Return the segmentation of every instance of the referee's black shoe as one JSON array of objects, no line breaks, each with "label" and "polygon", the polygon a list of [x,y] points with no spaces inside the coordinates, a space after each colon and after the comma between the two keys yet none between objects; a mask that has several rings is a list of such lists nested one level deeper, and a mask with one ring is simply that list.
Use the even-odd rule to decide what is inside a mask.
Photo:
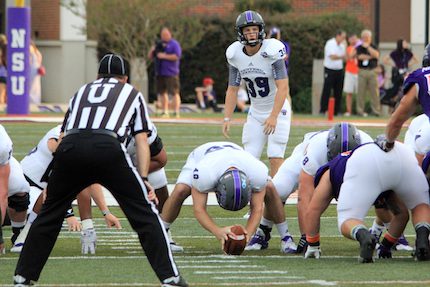
[{"label": "referee's black shoe", "polygon": [[177,276],[179,277],[171,277],[164,280],[163,281],[161,287],[172,287],[177,286],[186,287],[190,286],[188,284],[182,276]]}]

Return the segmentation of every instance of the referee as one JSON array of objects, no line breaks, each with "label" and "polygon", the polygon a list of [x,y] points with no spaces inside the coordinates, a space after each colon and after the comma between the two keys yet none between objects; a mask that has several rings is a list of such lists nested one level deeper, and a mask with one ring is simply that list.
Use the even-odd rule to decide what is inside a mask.
[{"label": "referee", "polygon": [[[115,54],[106,54],[100,62],[97,80],[81,87],[70,101],[70,105],[63,122],[61,139],[64,132],[64,136],[56,151],[51,166],[47,189],[47,197],[40,214],[34,222],[30,230],[16,267],[14,279],[15,286],[29,286],[38,279],[59,234],[65,213],[72,201],[81,190],[94,183],[99,183],[107,188],[117,200],[133,228],[137,233],[148,260],[163,286],[188,286],[179,273],[171,252],[168,239],[155,205],[148,200],[148,189],[152,189],[147,180],[150,157],[149,147],[147,141],[148,131],[146,105],[142,94],[127,83],[127,73],[123,58]],[[138,171],[133,165],[123,143],[129,134],[135,137]]]}]

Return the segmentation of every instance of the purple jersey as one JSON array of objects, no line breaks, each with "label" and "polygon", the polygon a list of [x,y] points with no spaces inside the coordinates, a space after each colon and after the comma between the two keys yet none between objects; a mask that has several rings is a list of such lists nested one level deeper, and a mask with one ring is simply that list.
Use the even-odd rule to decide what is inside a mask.
[{"label": "purple jersey", "polygon": [[430,80],[430,67],[421,68],[416,70],[409,75],[406,79],[404,83],[403,89],[403,93],[406,94],[414,84],[418,84],[418,100],[422,107],[424,113],[430,118],[430,97],[429,92],[430,84],[429,86]]},{"label": "purple jersey", "polygon": [[[168,77],[175,76],[179,75],[179,70],[180,62],[179,58],[177,61],[173,61],[161,59],[157,59],[158,64],[157,65],[157,69],[156,74],[159,76],[166,76]],[[180,58],[181,58],[182,52],[179,42],[173,39],[172,38],[169,42],[165,43],[164,44],[164,52],[167,54],[175,54]]]},{"label": "purple jersey", "polygon": [[330,170],[330,180],[332,187],[332,193],[334,198],[336,199],[338,198],[341,186],[343,183],[344,174],[347,161],[351,155],[353,151],[348,151],[343,153],[342,153],[337,156],[333,159],[324,165],[319,168],[315,176],[314,184],[315,188],[319,183],[324,173],[328,170]]}]

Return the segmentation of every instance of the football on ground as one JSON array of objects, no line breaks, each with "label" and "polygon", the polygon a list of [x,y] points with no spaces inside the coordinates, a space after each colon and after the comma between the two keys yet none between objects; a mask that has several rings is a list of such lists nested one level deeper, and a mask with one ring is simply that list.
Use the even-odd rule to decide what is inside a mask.
[{"label": "football on ground", "polygon": [[231,232],[235,234],[236,236],[234,237],[229,235],[227,241],[225,241],[224,248],[224,252],[229,255],[238,255],[242,254],[246,246],[246,238],[245,231],[242,226],[236,225],[231,228]]}]

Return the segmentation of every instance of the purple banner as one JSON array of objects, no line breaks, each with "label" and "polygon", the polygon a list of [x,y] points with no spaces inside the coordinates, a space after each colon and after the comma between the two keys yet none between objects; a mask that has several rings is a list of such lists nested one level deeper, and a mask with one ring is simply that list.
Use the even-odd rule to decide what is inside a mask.
[{"label": "purple banner", "polygon": [[7,10],[7,37],[8,41],[7,52],[7,69],[8,73],[7,86],[7,114],[29,114],[29,108],[30,74],[30,48],[31,24],[30,7],[9,7]]}]

